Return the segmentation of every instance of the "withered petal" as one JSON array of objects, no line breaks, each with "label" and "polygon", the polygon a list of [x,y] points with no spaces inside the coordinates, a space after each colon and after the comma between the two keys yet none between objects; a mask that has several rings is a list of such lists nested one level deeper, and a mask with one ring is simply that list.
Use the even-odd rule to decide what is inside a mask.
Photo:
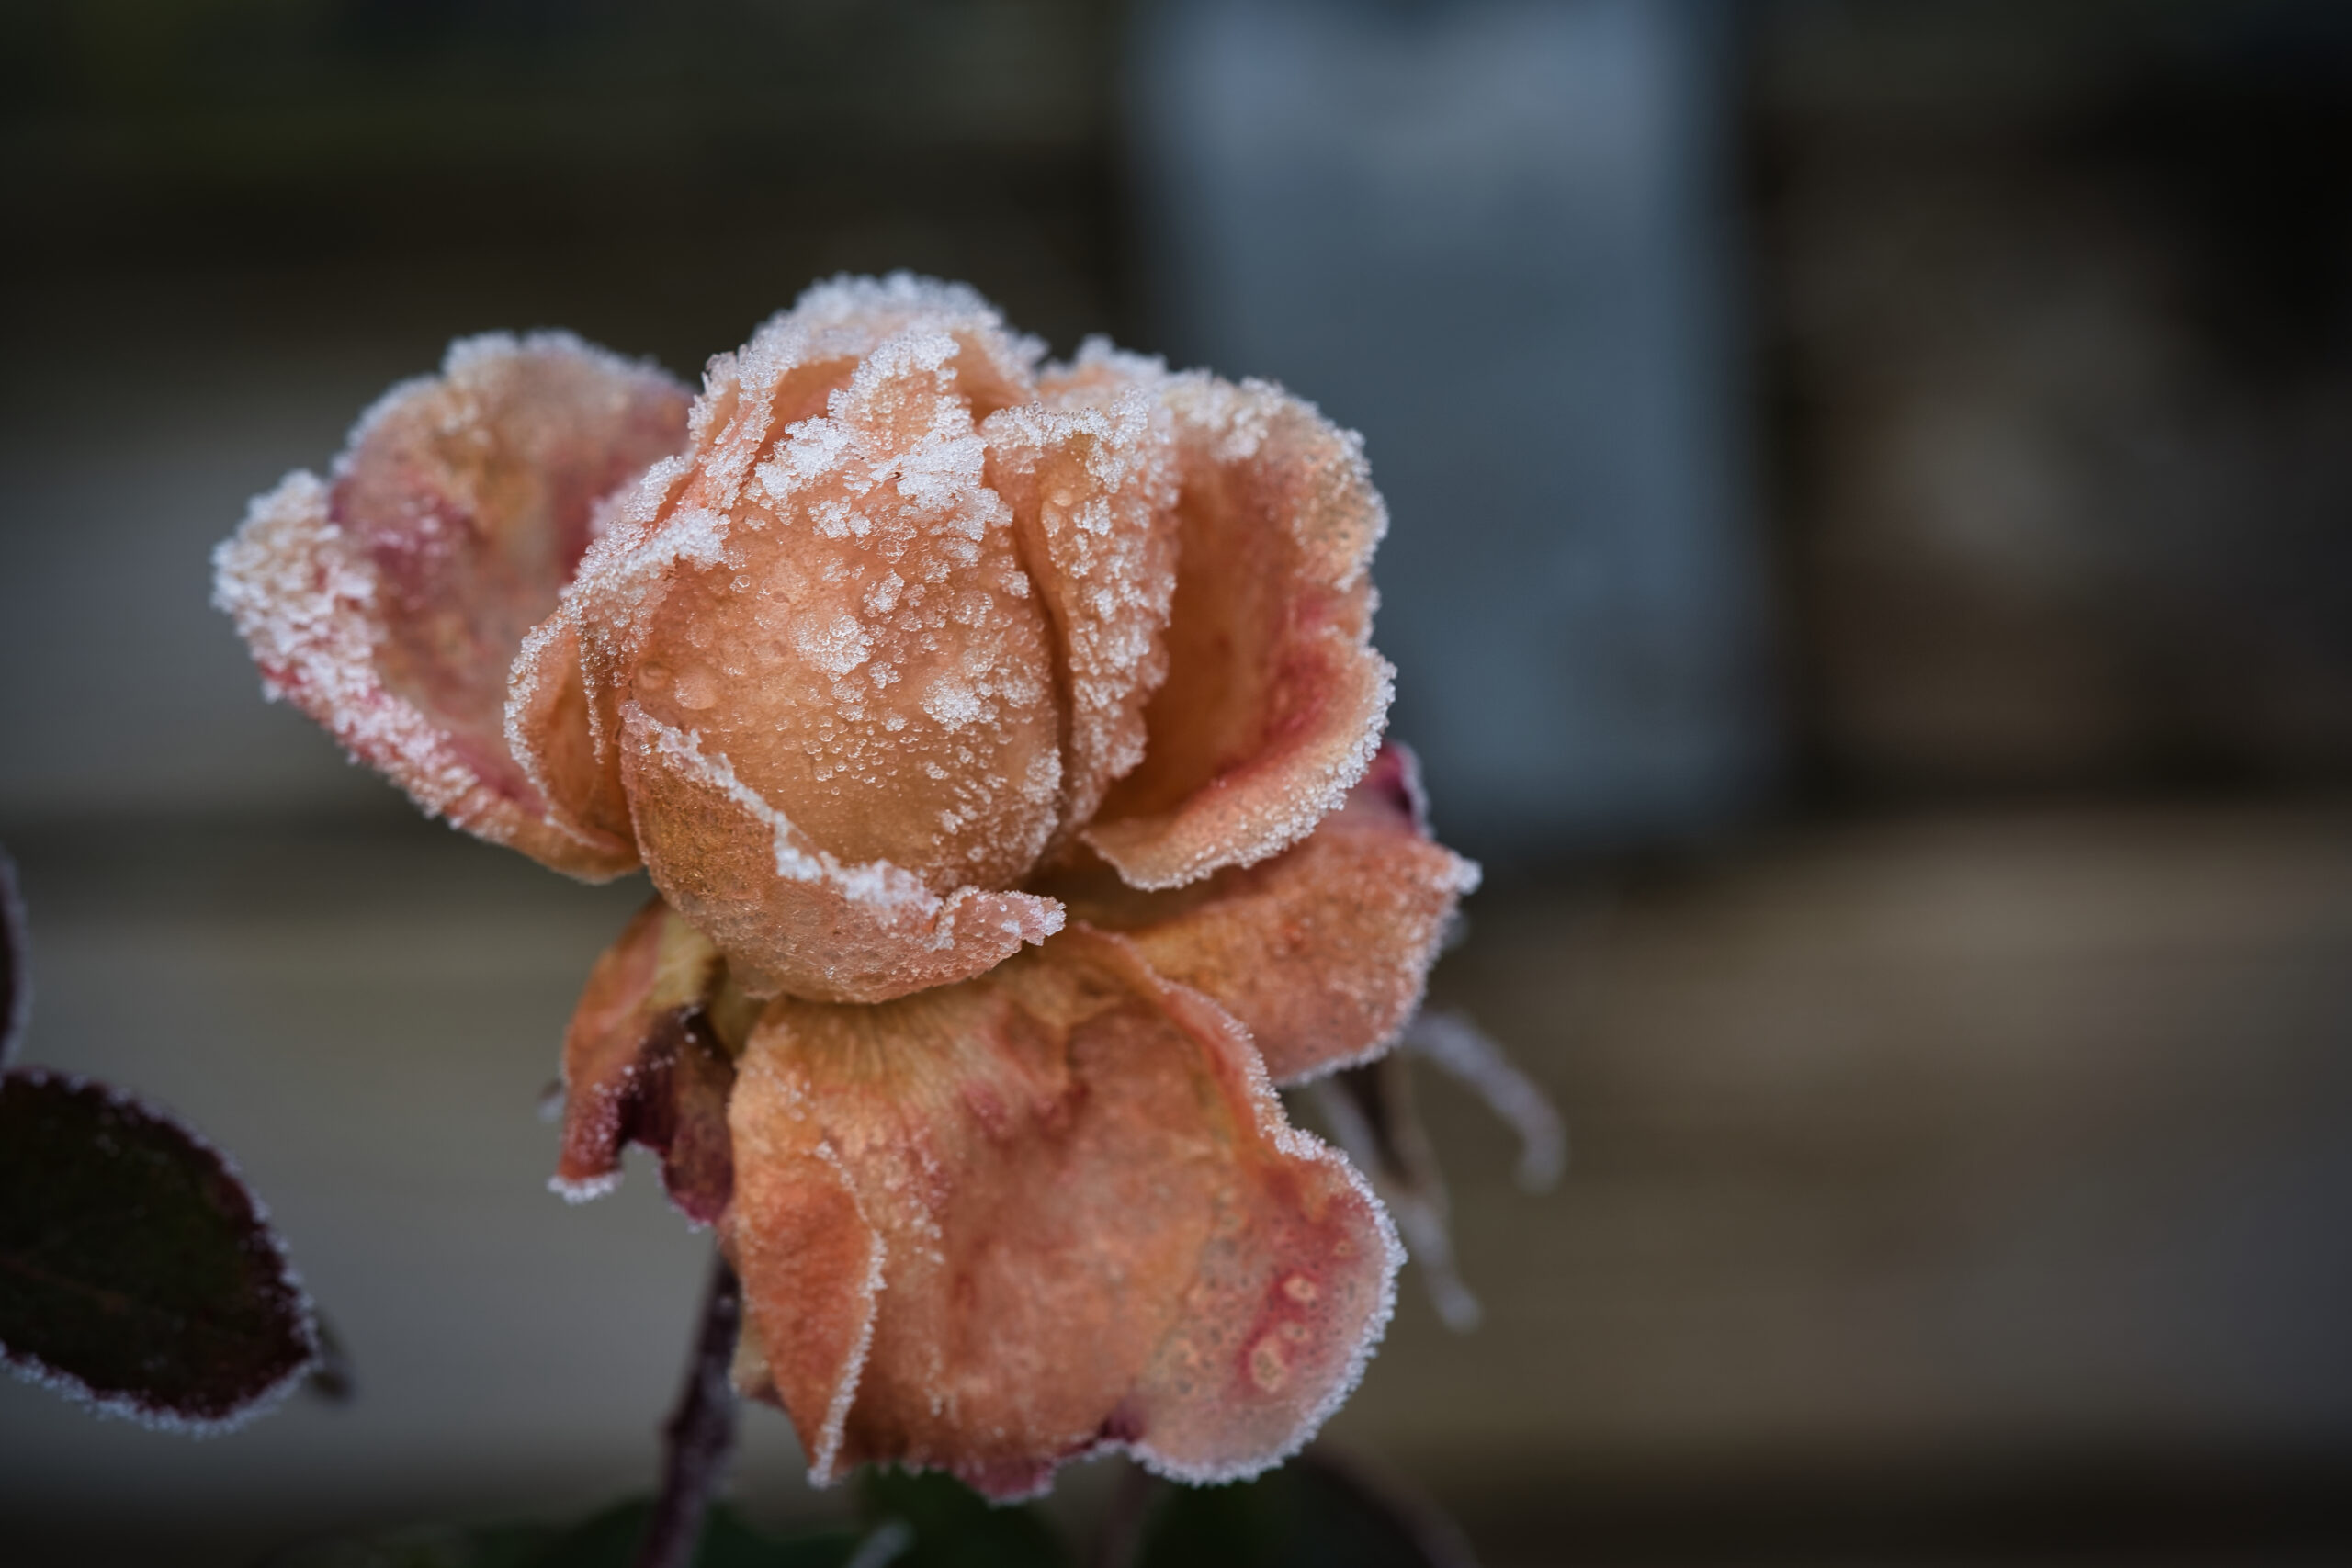
[{"label": "withered petal", "polygon": [[[1195,371],[1161,379],[1159,394],[1175,419],[1180,470],[1178,572],[1166,638],[1170,672],[1146,709],[1144,760],[1114,785],[1084,839],[1134,886],[1177,887],[1227,866],[1253,863],[1305,838],[1363,773],[1377,744],[1392,694],[1393,669],[1370,648],[1370,556],[1387,525],[1385,506],[1370,481],[1359,436],[1334,428],[1310,405],[1265,382],[1229,383]],[[1148,378],[1153,364],[1091,346],[1063,380],[1049,370],[1041,384],[1049,396],[1102,395],[1123,378]]]},{"label": "withered petal", "polygon": [[1124,932],[1160,974],[1214,998],[1249,1029],[1275,1082],[1290,1084],[1380,1055],[1414,1015],[1454,907],[1478,883],[1478,867],[1429,840],[1419,804],[1417,766],[1408,749],[1393,742],[1384,746],[1366,774],[1306,840],[1272,858],[1171,892],[1148,893],[1125,887],[1108,873],[1071,873],[1037,885],[1062,900],[1074,919]]},{"label": "withered petal", "polygon": [[[635,864],[634,849],[607,824],[551,813],[540,785],[509,750],[505,725],[509,675],[528,630],[549,615],[589,542],[598,502],[684,444],[688,394],[667,377],[558,333],[519,339],[499,333],[453,344],[440,375],[398,386],[360,419],[328,482],[299,471],[253,503],[243,527],[216,552],[216,602],[234,617],[270,687],[330,728],[355,755],[384,771],[428,811],[578,876],[608,877]],[[585,716],[556,704],[548,718]]]},{"label": "withered petal", "polygon": [[1036,1492],[1060,1462],[1102,1448],[1124,1448],[1163,1474],[1202,1483],[1250,1475],[1294,1452],[1349,1392],[1386,1321],[1400,1253],[1386,1215],[1344,1157],[1287,1124],[1247,1032],[1213,1002],[1157,975],[1123,938],[1076,927],[1043,948],[965,984],[866,1009],[778,999],[764,1013],[743,1055],[730,1115],[737,1158],[736,1197],[721,1232],[744,1283],[753,1374],[796,1421],[820,1483],[869,1461],[946,1470],[998,1498]]},{"label": "withered petal", "polygon": [[696,733],[670,726],[626,702],[621,719],[624,778],[636,810],[642,854],[657,888],[724,950],[738,983],[755,996],[778,994],[848,1002],[881,1001],[967,978],[1062,928],[1062,907],[1050,897],[968,887],[936,895],[914,874],[883,860],[849,865],[808,840],[791,820],[738,778],[726,759],[707,754]]},{"label": "withered petal", "polygon": [[661,1156],[666,1190],[676,1207],[699,1224],[717,1223],[732,1191],[732,1165],[726,1109],[734,1072],[711,1013],[726,980],[723,960],[714,945],[656,898],[637,915],[594,965],[564,1037],[564,1125],[554,1190],[575,1202],[599,1196],[618,1183],[623,1148],[633,1141]]}]

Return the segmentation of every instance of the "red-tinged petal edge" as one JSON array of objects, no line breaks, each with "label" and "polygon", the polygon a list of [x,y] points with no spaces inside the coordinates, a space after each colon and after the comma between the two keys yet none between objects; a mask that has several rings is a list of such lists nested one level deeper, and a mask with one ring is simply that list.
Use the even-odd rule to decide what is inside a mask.
[{"label": "red-tinged petal edge", "polygon": [[1288,1086],[1386,1053],[1414,1014],[1459,899],[1477,886],[1479,868],[1429,840],[1416,763],[1408,749],[1391,741],[1336,811],[1302,843],[1253,866],[1229,869],[1186,888],[1158,894],[1126,888],[1107,872],[1074,873],[1039,885],[1064,901],[1074,919],[1123,931],[1161,975],[1213,997],[1250,1030],[1274,1081]]},{"label": "red-tinged petal edge", "polygon": [[[570,874],[602,879],[634,866],[634,849],[608,825],[552,812],[540,784],[510,750],[505,726],[509,674],[528,629],[552,613],[596,525],[599,502],[684,442],[687,393],[666,377],[557,333],[518,340],[499,333],[453,344],[441,376],[398,386],[361,418],[329,482],[298,472],[253,502],[243,527],[215,553],[216,603],[237,621],[273,696],[285,696],[329,728],[356,757],[385,772],[426,810],[489,840],[511,845]],[[586,722],[584,703],[563,712],[568,722]]]},{"label": "red-tinged petal edge", "polygon": [[977,980],[875,1008],[773,1002],[747,1046],[731,1110],[738,1187],[722,1235],[746,1290],[746,1390],[782,1404],[801,1432],[818,1483],[866,1461],[945,1470],[999,1499],[1039,1492],[1062,1461],[1120,1448],[1158,1472],[1192,1483],[1239,1479],[1292,1454],[1351,1391],[1387,1321],[1400,1251],[1386,1214],[1343,1156],[1288,1124],[1247,1032],[1211,1000],[1159,976],[1122,938],[1076,928]]},{"label": "red-tinged petal edge", "polygon": [[718,943],[738,983],[754,996],[788,995],[825,1000],[876,1002],[968,978],[1062,928],[1062,907],[1050,897],[968,887],[936,895],[913,873],[882,860],[847,865],[809,840],[779,811],[739,779],[725,758],[707,755],[696,734],[666,725],[630,702],[622,707],[624,775],[637,809],[642,851],[654,883],[670,903]]},{"label": "red-tinged petal edge", "polygon": [[600,1196],[618,1184],[624,1146],[635,1142],[661,1158],[666,1191],[676,1207],[696,1224],[715,1224],[728,1205],[734,1177],[726,1109],[735,1073],[726,1038],[740,1043],[747,1021],[731,1018],[724,964],[716,947],[657,899],[637,915],[594,966],[566,1034],[564,1048],[565,1096],[562,1144],[552,1189],[574,1202]]},{"label": "red-tinged petal edge", "polygon": [[[1144,760],[1111,789],[1095,821],[1080,836],[1135,887],[1178,887],[1227,866],[1254,863],[1304,839],[1364,772],[1376,748],[1393,693],[1393,670],[1368,644],[1373,601],[1368,561],[1387,524],[1355,434],[1334,428],[1310,405],[1264,382],[1228,383],[1197,371],[1163,379],[1159,393],[1173,415],[1180,468],[1178,571],[1166,637],[1169,673],[1147,709]],[[1123,379],[1147,376],[1151,363],[1091,346],[1070,371],[1040,378],[1048,396],[1104,395]]]}]

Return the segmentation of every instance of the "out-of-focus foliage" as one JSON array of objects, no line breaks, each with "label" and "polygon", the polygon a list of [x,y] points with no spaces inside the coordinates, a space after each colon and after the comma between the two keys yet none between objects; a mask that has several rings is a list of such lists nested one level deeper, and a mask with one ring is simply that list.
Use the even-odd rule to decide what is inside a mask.
[{"label": "out-of-focus foliage", "polygon": [[[651,1503],[636,1499],[609,1507],[571,1527],[543,1524],[501,1524],[465,1529],[419,1529],[378,1537],[310,1544],[271,1558],[268,1568],[631,1568],[653,1511]],[[747,1524],[733,1509],[723,1505],[713,1509],[695,1560],[695,1568],[840,1568],[852,1560],[864,1538],[854,1530],[828,1529],[785,1539],[773,1537]]]},{"label": "out-of-focus foliage", "polygon": [[1392,1494],[1368,1476],[1317,1450],[1249,1483],[1226,1487],[1170,1490],[1150,1518],[1134,1568],[1476,1568],[1474,1560],[1447,1520]]},{"label": "out-of-focus foliage", "polygon": [[869,1469],[860,1480],[861,1510],[878,1530],[899,1525],[912,1533],[901,1555],[889,1559],[894,1568],[1069,1568],[1073,1555],[1034,1508],[992,1506],[970,1489],[943,1474]]},{"label": "out-of-focus foliage", "polygon": [[[1109,1521],[1105,1541],[1084,1560],[1119,1568],[1475,1568],[1475,1561],[1447,1521],[1319,1449],[1252,1482],[1201,1489],[1154,1483],[1131,1497],[1156,1496],[1139,1547],[1122,1550],[1119,1518]],[[868,1469],[859,1480],[860,1529],[832,1528],[777,1538],[751,1526],[727,1504],[714,1506],[695,1560],[695,1568],[1069,1568],[1080,1558],[1033,1506],[996,1506],[947,1475]],[[574,1525],[507,1524],[463,1529],[418,1529],[376,1537],[309,1544],[272,1557],[266,1568],[629,1568],[651,1517],[651,1504],[639,1499],[611,1506]]]}]

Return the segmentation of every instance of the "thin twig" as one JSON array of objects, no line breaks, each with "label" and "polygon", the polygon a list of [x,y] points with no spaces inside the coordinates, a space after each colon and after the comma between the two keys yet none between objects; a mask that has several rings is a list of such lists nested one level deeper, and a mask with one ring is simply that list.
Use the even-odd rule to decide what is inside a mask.
[{"label": "thin twig", "polygon": [[638,1568],[690,1568],[710,1505],[731,1456],[736,1432],[735,1397],[729,1376],[741,1316],[740,1281],[723,1257],[715,1255],[695,1343],[677,1404],[664,1427],[665,1450],[662,1483],[646,1540],[636,1561]]}]

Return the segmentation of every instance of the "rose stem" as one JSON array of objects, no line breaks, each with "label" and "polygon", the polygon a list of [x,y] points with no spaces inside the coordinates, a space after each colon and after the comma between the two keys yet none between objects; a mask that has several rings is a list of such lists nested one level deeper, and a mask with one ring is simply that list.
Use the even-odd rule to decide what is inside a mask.
[{"label": "rose stem", "polygon": [[675,1408],[664,1427],[665,1449],[662,1482],[648,1535],[636,1561],[638,1568],[690,1568],[709,1506],[731,1455],[736,1431],[735,1397],[728,1376],[741,1318],[740,1282],[724,1258],[715,1254],[704,1301],[698,1334]]},{"label": "rose stem", "polygon": [[1129,1568],[1141,1545],[1144,1527],[1158,1489],[1155,1478],[1130,1460],[1124,1464],[1096,1539],[1089,1568]]}]

